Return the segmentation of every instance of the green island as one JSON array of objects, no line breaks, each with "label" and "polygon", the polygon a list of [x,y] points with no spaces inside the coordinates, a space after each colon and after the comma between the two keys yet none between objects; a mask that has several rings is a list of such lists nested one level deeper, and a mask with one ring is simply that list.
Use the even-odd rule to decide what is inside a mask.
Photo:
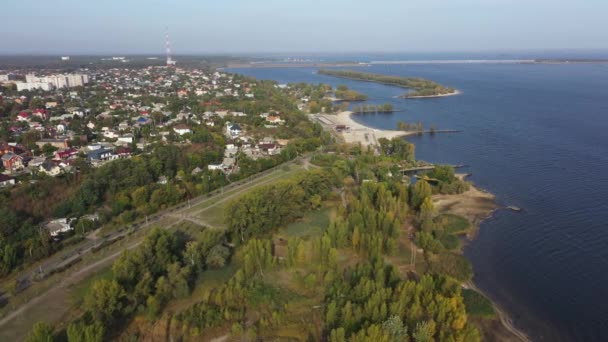
[{"label": "green island", "polygon": [[395,111],[393,105],[390,103],[384,103],[386,104],[370,105],[362,105],[353,107],[352,110],[355,113],[391,113]]},{"label": "green island", "polygon": [[362,81],[373,82],[396,86],[413,90],[401,96],[404,98],[412,98],[435,97],[441,96],[454,95],[458,93],[456,89],[443,86],[433,81],[420,78],[394,76],[349,70],[337,70],[321,69],[317,72],[320,74],[336,77]]}]

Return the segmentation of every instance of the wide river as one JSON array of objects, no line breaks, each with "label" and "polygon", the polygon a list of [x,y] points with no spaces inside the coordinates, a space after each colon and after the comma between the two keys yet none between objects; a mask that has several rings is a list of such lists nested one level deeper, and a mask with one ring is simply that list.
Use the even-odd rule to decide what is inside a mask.
[{"label": "wide river", "polygon": [[398,121],[421,122],[427,127],[458,129],[464,132],[411,138],[416,147],[418,159],[434,162],[469,165],[466,171],[473,174],[471,181],[497,195],[499,204],[524,208],[518,213],[502,209],[483,223],[478,237],[464,251],[474,265],[476,284],[511,315],[517,325],[538,341],[608,341],[608,64],[426,64],[422,65],[374,65],[361,70],[392,75],[424,77],[458,89],[463,93],[458,96],[430,99],[397,99],[404,89],[378,84],[338,79],[317,74],[310,68],[236,69],[229,70],[262,79],[271,79],[283,83],[298,82],[343,84],[369,95],[368,103],[391,103],[403,113],[356,115],[356,121],[377,128],[394,129]]}]

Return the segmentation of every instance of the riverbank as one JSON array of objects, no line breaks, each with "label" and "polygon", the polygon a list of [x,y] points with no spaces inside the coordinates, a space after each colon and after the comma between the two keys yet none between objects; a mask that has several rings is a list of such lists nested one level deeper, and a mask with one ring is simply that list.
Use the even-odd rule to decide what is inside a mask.
[{"label": "riverbank", "polygon": [[453,91],[453,92],[445,94],[429,95],[423,96],[419,95],[409,96],[407,94],[400,96],[398,96],[398,98],[409,99],[417,99],[432,98],[436,98],[453,96],[460,95],[462,91],[456,90]]},{"label": "riverbank", "polygon": [[397,137],[401,137],[419,134],[419,132],[413,131],[406,131],[390,130],[376,129],[360,124],[352,118],[353,112],[349,111],[345,111],[334,115],[330,114],[315,114],[311,116],[329,130],[334,132],[342,137],[345,143],[350,144],[360,144],[365,147],[378,145],[378,139],[382,138],[391,139]]},{"label": "riverbank", "polygon": [[[465,218],[473,225],[467,234],[467,239],[470,241],[476,237],[481,223],[492,216],[494,212],[500,208],[496,202],[495,195],[471,184],[470,189],[461,194],[450,195],[438,194],[432,196],[434,206],[438,213],[458,215]],[[520,341],[527,342],[531,341],[527,334],[519,329],[514,325],[513,321],[503,308],[498,305],[488,294],[483,292],[472,281],[463,284],[463,287],[470,289],[482,294],[491,300],[497,317],[495,320],[479,319],[478,324],[486,334],[492,334],[490,340],[497,341]],[[456,174],[462,181],[466,178],[465,174]]]},{"label": "riverbank", "polygon": [[[491,217],[495,211],[499,209],[495,195],[471,184],[470,189],[462,194],[452,195],[434,195],[432,199],[437,212],[454,214],[466,218],[473,226],[467,235],[467,239],[472,240],[476,237],[480,224],[485,220]],[[515,327],[511,318],[491,297],[477,288],[472,281],[464,286],[466,286],[482,294],[491,300],[497,315],[497,319],[492,321],[485,320],[478,323],[485,333],[492,334],[492,340],[501,341],[521,341],[526,342],[531,341],[526,333]],[[362,124],[354,120],[350,111],[346,111],[335,115],[324,115],[324,117],[330,117],[336,124],[350,127],[350,132],[341,132],[346,143],[355,143],[370,144],[370,139],[365,139],[364,134],[372,135],[376,139],[383,137],[388,138],[409,136],[419,134],[419,132],[409,132],[390,130],[375,129]],[[459,178],[464,180],[467,175],[457,174]]]}]

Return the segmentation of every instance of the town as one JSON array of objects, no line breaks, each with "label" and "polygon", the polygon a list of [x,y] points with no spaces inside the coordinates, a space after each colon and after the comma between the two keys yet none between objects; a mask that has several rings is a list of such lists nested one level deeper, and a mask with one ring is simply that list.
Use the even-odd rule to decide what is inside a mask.
[{"label": "town", "polygon": [[[180,183],[186,178],[198,187],[184,190],[180,200],[200,194],[290,159],[307,147],[300,142],[303,128],[312,137],[312,124],[303,116],[294,116],[297,108],[273,106],[272,93],[281,93],[283,97],[294,91],[273,83],[264,83],[243,77],[212,70],[178,68],[173,62],[170,66],[139,68],[83,69],[75,73],[65,73],[60,70],[39,70],[35,72],[16,70],[0,71],[0,188],[13,189],[7,193],[14,209],[21,189],[55,188],[57,198],[66,199],[70,191],[79,191],[85,174],[94,177],[92,171],[115,161],[135,158],[144,159],[171,146],[174,155],[186,149],[184,167],[172,172],[155,172],[152,180],[159,186]],[[94,227],[113,221],[118,224],[127,223],[144,214],[133,206],[128,219],[116,221],[115,216],[124,210],[111,210],[99,216],[99,204],[110,203],[101,197],[75,211],[59,203],[48,205],[49,209],[34,212],[30,209],[21,211],[31,227],[44,227],[50,238],[58,241],[73,231],[79,222],[95,221]],[[178,201],[174,198],[169,204],[159,200],[158,205],[145,210],[146,214]],[[5,217],[18,217],[20,214],[6,213]],[[143,181],[134,181],[144,187],[148,185]],[[17,264],[9,263],[6,272]]]}]

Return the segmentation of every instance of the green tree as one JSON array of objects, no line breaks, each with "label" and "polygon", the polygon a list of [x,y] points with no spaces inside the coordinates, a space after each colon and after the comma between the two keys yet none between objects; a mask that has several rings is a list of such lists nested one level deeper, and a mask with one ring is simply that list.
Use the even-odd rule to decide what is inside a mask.
[{"label": "green tree", "polygon": [[417,324],[413,334],[414,342],[430,342],[434,341],[433,337],[435,333],[436,327],[435,323],[431,321],[424,321],[426,322],[421,322]]},{"label": "green tree", "polygon": [[67,335],[67,342],[102,342],[104,335],[105,331],[104,327],[101,323],[97,322],[89,325],[81,321],[69,324],[66,331]]},{"label": "green tree", "polygon": [[411,207],[416,209],[420,208],[421,204],[423,203],[424,199],[432,195],[432,189],[430,185],[426,181],[422,180],[418,180],[411,189],[410,203]]},{"label": "green tree", "polygon": [[34,325],[32,329],[28,335],[25,339],[25,342],[53,342],[54,340],[52,327],[46,322],[39,322]]},{"label": "green tree", "polygon": [[126,294],[123,288],[114,280],[107,280],[103,279],[94,283],[90,291],[85,298],[85,306],[95,319],[104,323],[111,323],[119,317],[123,312],[125,305]]}]

